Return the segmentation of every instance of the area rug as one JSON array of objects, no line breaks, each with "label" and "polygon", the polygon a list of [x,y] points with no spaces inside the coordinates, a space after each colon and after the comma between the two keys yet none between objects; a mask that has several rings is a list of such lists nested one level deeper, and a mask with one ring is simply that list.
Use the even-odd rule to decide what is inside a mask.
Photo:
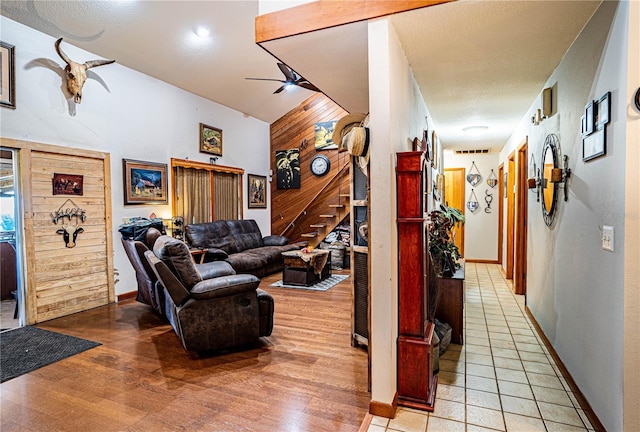
[{"label": "area rug", "polygon": [[288,288],[299,289],[319,291],[326,291],[349,277],[349,275],[341,275],[337,274],[331,276],[323,281],[316,283],[308,287],[304,286],[290,285],[284,285],[282,280],[269,285],[273,287]]},{"label": "area rug", "polygon": [[20,328],[0,333],[0,383],[11,379],[100,345],[99,343],[30,326]]}]

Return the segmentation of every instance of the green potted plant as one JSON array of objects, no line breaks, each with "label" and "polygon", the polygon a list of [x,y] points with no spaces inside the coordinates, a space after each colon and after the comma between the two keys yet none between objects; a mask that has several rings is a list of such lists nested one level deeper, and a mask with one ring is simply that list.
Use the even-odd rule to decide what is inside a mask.
[{"label": "green potted plant", "polygon": [[441,204],[439,208],[429,213],[430,223],[428,227],[429,252],[434,265],[436,274],[443,277],[451,277],[460,266],[458,261],[461,257],[458,248],[454,242],[452,231],[456,225],[465,223],[465,217],[460,210],[453,207],[449,207]]}]

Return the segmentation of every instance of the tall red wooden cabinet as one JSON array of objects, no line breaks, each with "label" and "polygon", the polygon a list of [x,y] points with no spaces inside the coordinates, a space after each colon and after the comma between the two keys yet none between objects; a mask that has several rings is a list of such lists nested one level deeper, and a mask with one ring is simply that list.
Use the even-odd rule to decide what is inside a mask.
[{"label": "tall red wooden cabinet", "polygon": [[398,401],[400,405],[429,411],[433,411],[437,381],[437,376],[433,376],[433,342],[434,324],[428,320],[429,300],[427,233],[427,196],[430,168],[427,163],[423,152],[401,152],[396,154],[398,253],[399,251],[398,277],[399,327],[397,369]]}]

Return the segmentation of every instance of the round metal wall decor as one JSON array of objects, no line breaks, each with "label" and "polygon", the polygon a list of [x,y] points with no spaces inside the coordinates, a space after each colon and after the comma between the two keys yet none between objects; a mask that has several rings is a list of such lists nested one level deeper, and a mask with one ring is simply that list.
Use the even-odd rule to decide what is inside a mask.
[{"label": "round metal wall decor", "polygon": [[553,224],[557,210],[558,184],[552,181],[551,175],[553,168],[559,167],[559,140],[556,134],[548,134],[543,145],[541,162],[543,164],[541,172],[542,176],[541,180],[542,210],[544,222],[549,228]]}]

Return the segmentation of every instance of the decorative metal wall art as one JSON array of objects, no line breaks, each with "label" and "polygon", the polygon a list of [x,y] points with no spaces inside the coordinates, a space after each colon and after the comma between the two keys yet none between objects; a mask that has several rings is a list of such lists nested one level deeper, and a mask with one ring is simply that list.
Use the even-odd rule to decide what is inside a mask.
[{"label": "decorative metal wall art", "polygon": [[488,185],[492,188],[495,188],[498,184],[498,180],[496,175],[493,169],[491,169],[491,172],[486,181]]},{"label": "decorative metal wall art", "polygon": [[485,190],[485,201],[487,205],[487,206],[485,209],[485,213],[491,213],[491,204],[493,200],[493,194],[490,194],[488,190]]},{"label": "decorative metal wall art", "polygon": [[[482,178],[481,174],[480,174],[479,170],[475,164],[475,161],[472,161],[472,164],[468,174],[467,174],[466,178],[469,183],[473,186],[475,186],[481,182]],[[474,174],[474,168],[476,172]]]},{"label": "decorative metal wall art", "polygon": [[467,208],[473,213],[478,210],[480,206],[474,191],[474,189],[472,189],[472,191],[466,204]]},{"label": "decorative metal wall art", "polygon": [[[56,233],[63,235],[63,239],[67,248],[75,248],[77,235],[83,232],[83,228],[78,223],[83,222],[86,220],[86,210],[79,208],[72,200],[68,199],[59,207],[59,209],[51,214],[53,223],[57,225],[60,220],[62,223],[62,228],[57,230]],[[65,225],[64,220],[68,218],[68,224]],[[68,204],[72,205],[73,207],[64,207]]]}]

